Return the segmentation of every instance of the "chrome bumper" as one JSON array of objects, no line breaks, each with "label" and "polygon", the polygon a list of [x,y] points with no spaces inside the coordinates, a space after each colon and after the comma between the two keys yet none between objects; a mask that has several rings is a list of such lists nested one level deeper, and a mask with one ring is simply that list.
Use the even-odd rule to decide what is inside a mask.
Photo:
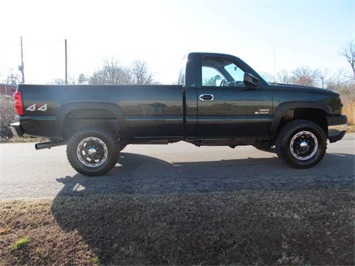
[{"label": "chrome bumper", "polygon": [[10,126],[10,128],[14,136],[21,137],[24,135],[24,131],[21,126],[19,122],[14,122],[16,123],[12,123]]},{"label": "chrome bumper", "polygon": [[347,130],[348,126],[347,121],[347,117],[343,115],[338,115],[340,116],[329,116],[327,117],[328,125],[328,138],[331,143],[342,139],[344,136]]}]

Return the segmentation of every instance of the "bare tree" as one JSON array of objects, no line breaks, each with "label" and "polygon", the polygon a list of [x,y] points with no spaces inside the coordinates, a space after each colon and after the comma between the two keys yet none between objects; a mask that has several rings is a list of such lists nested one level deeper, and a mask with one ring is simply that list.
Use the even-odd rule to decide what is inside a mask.
[{"label": "bare tree", "polygon": [[340,90],[350,82],[346,76],[346,71],[343,69],[339,69],[334,75],[327,80],[326,84],[327,88],[332,89],[330,90],[338,91]]},{"label": "bare tree", "polygon": [[277,82],[285,84],[287,84],[291,83],[291,78],[287,70],[282,70],[277,73],[277,77],[276,78]]},{"label": "bare tree", "polygon": [[55,85],[65,85],[65,80],[61,78],[57,78],[53,79],[50,83],[50,84]]},{"label": "bare tree", "polygon": [[353,73],[353,77],[351,78],[355,79],[355,44],[353,40],[343,47],[344,48],[340,51],[340,55],[345,57],[348,62],[350,65]]},{"label": "bare tree", "polygon": [[[85,74],[81,73],[78,77],[70,75],[69,77],[68,84],[71,85],[75,85],[77,84],[84,85],[88,84],[89,78],[86,77]],[[65,85],[65,80],[61,78],[55,78],[48,84],[57,85]]]},{"label": "bare tree", "polygon": [[116,59],[112,58],[111,60],[104,60],[104,63],[102,68],[97,71],[90,77],[89,82],[91,84],[128,84],[126,78],[127,80],[127,76],[124,72],[124,70]]},{"label": "bare tree", "polygon": [[90,78],[87,78],[85,74],[81,73],[80,73],[78,78],[77,80],[79,84],[87,84],[87,83],[89,79]]},{"label": "bare tree", "polygon": [[323,69],[319,69],[316,71],[318,79],[320,80],[321,86],[323,88],[325,88],[326,81],[329,77],[329,69],[327,68],[321,68]]},{"label": "bare tree", "polygon": [[132,63],[131,67],[122,67],[116,59],[112,58],[111,60],[105,60],[102,68],[95,72],[89,79],[89,84],[118,84],[125,85],[136,84],[145,85],[154,83],[153,76],[149,71],[146,63],[142,61],[136,61]]},{"label": "bare tree", "polygon": [[271,83],[275,83],[276,82],[275,80],[275,76],[272,74],[268,72],[260,72],[262,73],[258,73],[260,74],[262,78]]},{"label": "bare tree", "polygon": [[130,69],[132,81],[133,81],[133,84],[145,85],[152,84],[153,82],[153,75],[150,73],[146,63],[142,61],[134,61],[132,64]]},{"label": "bare tree", "polygon": [[17,74],[13,74],[15,73],[11,72],[7,75],[6,84],[11,85],[16,85],[18,84],[20,80],[20,76]]},{"label": "bare tree", "polygon": [[317,82],[316,83],[317,77],[317,71],[313,70],[312,70],[308,67],[303,66],[297,68],[293,71],[292,72],[293,76],[291,78],[291,82],[294,84],[302,85],[307,86],[315,86]]}]

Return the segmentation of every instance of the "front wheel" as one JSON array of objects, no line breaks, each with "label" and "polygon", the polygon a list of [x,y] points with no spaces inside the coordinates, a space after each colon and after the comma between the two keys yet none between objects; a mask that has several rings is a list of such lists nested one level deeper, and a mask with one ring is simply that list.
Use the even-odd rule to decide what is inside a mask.
[{"label": "front wheel", "polygon": [[311,121],[305,120],[295,120],[286,124],[281,130],[276,140],[276,150],[278,157],[290,165],[296,168],[309,168],[319,163],[325,154],[327,146],[327,139],[324,130],[317,124]]},{"label": "front wheel", "polygon": [[87,176],[95,176],[104,175],[114,167],[117,161],[119,148],[118,142],[113,133],[104,128],[98,127],[90,127],[81,129],[74,133],[72,137],[69,139],[67,147],[67,155],[70,165],[78,172]]}]

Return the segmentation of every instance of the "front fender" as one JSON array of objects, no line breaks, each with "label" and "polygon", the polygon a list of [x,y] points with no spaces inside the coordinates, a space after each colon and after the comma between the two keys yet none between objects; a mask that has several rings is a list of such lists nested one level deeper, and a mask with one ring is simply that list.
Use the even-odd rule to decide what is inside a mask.
[{"label": "front fender", "polygon": [[302,108],[309,109],[316,109],[324,111],[327,114],[331,114],[332,110],[328,104],[321,102],[287,102],[279,105],[275,111],[274,116],[274,118],[271,127],[271,135],[276,135],[278,131],[282,119],[288,110],[294,110]]}]

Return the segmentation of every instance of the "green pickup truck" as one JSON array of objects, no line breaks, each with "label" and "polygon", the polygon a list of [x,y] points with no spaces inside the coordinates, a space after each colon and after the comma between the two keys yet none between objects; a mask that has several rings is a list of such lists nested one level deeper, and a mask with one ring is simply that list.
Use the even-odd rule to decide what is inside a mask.
[{"label": "green pickup truck", "polygon": [[277,154],[283,161],[296,168],[309,168],[320,162],[325,154],[328,140],[332,143],[342,139],[347,129],[347,117],[342,114],[342,104],[338,94],[329,90],[300,86],[268,83],[255,71],[241,59],[230,55],[211,53],[189,53],[185,58],[179,77],[178,85],[71,85],[65,86],[20,84],[15,94],[15,108],[19,116],[19,121],[10,125],[14,134],[20,136],[25,135],[47,137],[51,141],[35,144],[36,149],[49,148],[67,143],[67,156],[70,163],[78,172],[88,176],[104,175],[115,166],[120,151],[128,144],[165,144],[184,141],[200,146],[204,145],[217,146],[225,145],[233,148],[239,145],[251,145],[261,149],[266,149],[275,145]]}]

